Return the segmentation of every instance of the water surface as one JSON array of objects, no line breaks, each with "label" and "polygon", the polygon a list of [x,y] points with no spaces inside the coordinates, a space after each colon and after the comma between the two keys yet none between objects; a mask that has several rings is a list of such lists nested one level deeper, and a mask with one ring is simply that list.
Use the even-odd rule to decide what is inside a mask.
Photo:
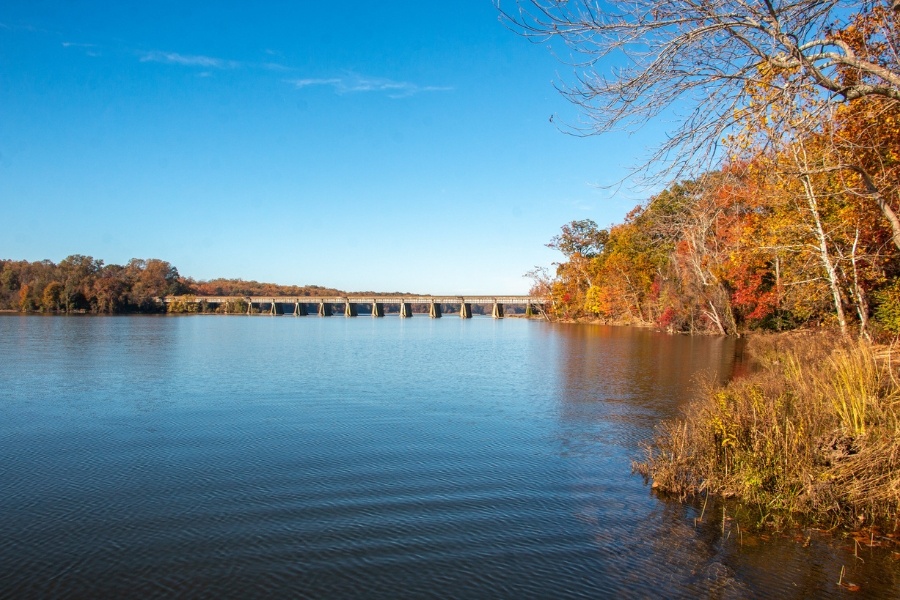
[{"label": "water surface", "polygon": [[891,596],[898,592],[897,568],[889,553],[866,555],[864,564],[842,547],[736,535],[713,517],[696,524],[699,508],[659,500],[629,468],[661,419],[677,415],[699,373],[724,380],[736,369],[733,339],[679,337],[626,328],[560,325],[521,320],[204,316],[182,317],[47,317],[7,315],[0,324],[0,597],[23,597],[564,598],[631,597],[841,597],[836,583],[842,565],[869,594]]}]

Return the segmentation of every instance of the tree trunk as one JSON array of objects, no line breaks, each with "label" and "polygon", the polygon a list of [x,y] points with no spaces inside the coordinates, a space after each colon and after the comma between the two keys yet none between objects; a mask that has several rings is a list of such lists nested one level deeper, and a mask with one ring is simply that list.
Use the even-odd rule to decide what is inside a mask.
[{"label": "tree trunk", "polygon": [[814,230],[817,238],[820,256],[832,294],[837,318],[842,333],[846,334],[847,324],[838,282],[838,275],[830,256],[827,245],[827,238],[822,225],[817,205],[815,192],[808,174],[803,174],[801,178],[808,206],[815,225]]},{"label": "tree trunk", "polygon": [[892,240],[896,247],[900,250],[900,218],[887,201],[879,189],[875,184],[872,178],[863,168],[850,164],[849,169],[859,174],[863,181],[867,190],[874,200],[885,217],[891,229],[892,236]]},{"label": "tree trunk", "polygon": [[854,241],[851,252],[851,263],[853,272],[854,294],[856,296],[857,312],[860,319],[860,337],[870,339],[868,328],[868,312],[869,308],[865,292],[862,288],[859,283],[857,264],[857,256],[856,252],[859,240],[859,228],[857,227],[856,235]]},{"label": "tree trunk", "polygon": [[[846,334],[847,323],[840,291],[838,274],[828,250],[827,239],[820,217],[815,193],[810,176],[810,167],[805,146],[800,139],[799,150],[796,145],[792,148],[793,157],[797,166],[809,210],[814,222],[814,231],[817,239],[820,258],[826,273],[829,286],[833,299],[836,314],[842,334]],[[797,153],[802,153],[802,157]]]},{"label": "tree trunk", "polygon": [[713,302],[710,300],[708,303],[710,307],[710,311],[703,311],[707,316],[716,326],[718,330],[721,335],[727,335],[717,311]]}]

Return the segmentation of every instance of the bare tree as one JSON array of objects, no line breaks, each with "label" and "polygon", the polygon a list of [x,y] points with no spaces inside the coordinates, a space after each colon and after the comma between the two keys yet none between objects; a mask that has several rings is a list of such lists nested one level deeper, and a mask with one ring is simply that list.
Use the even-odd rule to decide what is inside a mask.
[{"label": "bare tree", "polygon": [[[570,133],[589,135],[620,129],[634,129],[658,115],[675,116],[675,124],[664,143],[653,150],[639,172],[677,178],[710,166],[722,139],[739,123],[765,116],[768,106],[749,97],[748,88],[762,84],[778,87],[769,96],[806,94],[832,102],[848,102],[875,95],[893,102],[900,101],[900,37],[897,24],[900,0],[633,0],[626,2],[599,2],[592,0],[514,0],[509,4],[495,0],[502,19],[511,29],[538,42],[563,43],[572,51],[571,63],[577,70],[572,84],[560,83],[560,92],[581,109],[586,121],[572,126]],[[867,41],[861,48],[845,32],[858,30],[863,19]],[[791,77],[765,78],[772,70],[790,73]]]}]

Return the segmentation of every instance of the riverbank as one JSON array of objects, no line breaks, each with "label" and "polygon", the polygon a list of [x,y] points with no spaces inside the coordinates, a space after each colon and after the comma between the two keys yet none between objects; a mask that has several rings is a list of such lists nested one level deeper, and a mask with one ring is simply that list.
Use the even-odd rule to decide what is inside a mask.
[{"label": "riverbank", "polygon": [[834,333],[798,333],[751,337],[746,348],[755,365],[751,373],[722,387],[705,382],[681,418],[662,423],[653,442],[646,449],[645,460],[633,465],[659,492],[684,498],[709,494],[735,499],[747,507],[757,507],[759,524],[780,527],[801,522],[826,527],[879,527],[884,531],[895,531],[900,510],[900,385],[886,349],[879,351],[869,344],[846,340]]},{"label": "riverbank", "polygon": [[627,327],[647,329],[659,329],[655,324],[643,321],[594,317],[587,317],[584,316],[575,318],[550,318],[549,320],[555,323],[590,325],[601,325],[619,327]]}]

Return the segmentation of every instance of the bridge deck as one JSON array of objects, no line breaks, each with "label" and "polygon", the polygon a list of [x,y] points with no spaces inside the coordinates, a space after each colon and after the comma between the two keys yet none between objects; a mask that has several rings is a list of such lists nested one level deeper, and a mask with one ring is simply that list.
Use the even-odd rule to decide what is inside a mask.
[{"label": "bridge deck", "polygon": [[414,295],[406,296],[396,295],[349,295],[345,296],[189,296],[167,297],[163,300],[167,303],[178,301],[199,303],[220,304],[228,302],[241,301],[254,303],[309,304],[329,303],[338,304],[350,303],[355,304],[399,304],[403,303],[416,304],[429,304],[433,302],[443,304],[493,304],[516,305],[541,304],[541,299],[529,296],[503,295],[426,296]]}]

